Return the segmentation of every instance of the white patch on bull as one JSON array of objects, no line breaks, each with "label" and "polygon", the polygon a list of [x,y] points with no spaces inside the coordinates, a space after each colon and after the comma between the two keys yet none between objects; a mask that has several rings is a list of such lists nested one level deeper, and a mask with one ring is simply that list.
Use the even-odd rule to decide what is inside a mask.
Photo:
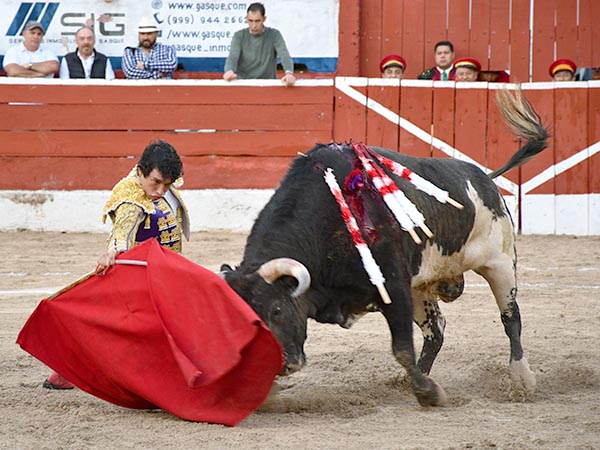
[{"label": "white patch on bull", "polygon": [[445,326],[445,319],[437,307],[437,296],[432,295],[428,292],[417,290],[413,290],[413,317],[415,322],[421,330],[422,334],[425,339],[434,339],[433,327],[434,325],[431,321],[431,313],[437,309],[438,317],[438,323],[436,324],[443,334]]},{"label": "white patch on bull", "polygon": [[468,270],[474,270],[478,272],[483,268],[509,264],[512,270],[512,262],[514,258],[514,236],[511,222],[503,202],[504,217],[496,217],[492,211],[486,207],[474,187],[467,180],[467,193],[475,208],[475,217],[472,230],[465,244],[461,250],[451,255],[443,255],[441,249],[434,243],[428,240],[422,252],[422,262],[418,272],[412,279],[412,289],[429,292],[432,284],[440,280],[450,280],[458,277]]}]

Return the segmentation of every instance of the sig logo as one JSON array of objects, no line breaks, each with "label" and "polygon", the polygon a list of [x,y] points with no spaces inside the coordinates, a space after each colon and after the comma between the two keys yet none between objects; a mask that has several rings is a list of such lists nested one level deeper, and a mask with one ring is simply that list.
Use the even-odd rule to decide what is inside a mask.
[{"label": "sig logo", "polygon": [[26,23],[32,20],[39,21],[46,31],[47,30],[60,4],[58,3],[49,3],[38,2],[34,3],[21,3],[21,4],[13,20],[6,33],[7,36],[16,36],[21,34]]},{"label": "sig logo", "polygon": [[75,35],[78,29],[84,26],[93,27],[97,35],[114,37],[116,36],[120,37],[125,35],[125,23],[119,23],[119,18],[125,18],[125,13],[118,13],[102,14],[96,20],[94,13],[66,13],[61,16],[61,23],[66,30],[61,33],[64,36]]},{"label": "sig logo", "polygon": [[[125,35],[124,13],[115,13],[99,14],[97,17],[94,13],[84,12],[75,12],[69,11],[58,16],[62,27],[61,32],[61,36],[74,36],[79,28],[84,26],[93,27],[97,36],[114,37],[121,37]],[[46,31],[49,29],[50,25],[54,18],[60,5],[58,2],[22,2],[6,34],[8,36],[17,36],[21,34],[26,23],[31,20],[39,21]]]}]

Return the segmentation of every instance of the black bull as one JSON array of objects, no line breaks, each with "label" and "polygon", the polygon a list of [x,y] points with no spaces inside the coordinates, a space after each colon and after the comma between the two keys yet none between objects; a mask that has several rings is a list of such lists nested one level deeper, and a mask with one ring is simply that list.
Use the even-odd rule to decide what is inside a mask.
[{"label": "black bull", "polygon": [[[515,241],[513,224],[501,194],[491,179],[523,163],[546,147],[548,134],[536,113],[519,91],[513,96],[506,91],[499,91],[496,102],[514,132],[525,139],[526,143],[503,167],[488,175],[472,164],[454,159],[415,158],[385,149],[373,149],[378,153],[400,163],[449,193],[450,197],[463,205],[464,210],[438,201],[403,179],[387,171],[397,185],[423,214],[433,236],[419,245],[401,228],[372,184],[368,183],[348,201],[368,245],[385,278],[385,287],[392,301],[387,305],[370,281],[335,200],[323,178],[324,170],[331,168],[341,183],[357,166],[357,156],[350,145],[318,145],[305,155],[296,158],[277,190],[259,215],[247,240],[243,260],[235,270],[225,264],[222,268],[224,278],[249,304],[274,332],[283,347],[285,359],[283,375],[300,369],[305,363],[304,347],[308,319],[348,327],[365,312],[380,311],[387,320],[391,333],[393,354],[406,371],[418,401],[423,405],[442,405],[445,399],[444,390],[427,376],[443,343],[445,320],[438,306],[438,300],[452,300],[462,293],[464,271],[473,270],[487,280],[495,297],[505,331],[510,341],[510,368],[513,381],[528,391],[535,390],[535,378],[526,361],[521,342],[521,320],[517,302]],[[412,320],[423,330],[424,342],[417,364],[413,342]]]}]

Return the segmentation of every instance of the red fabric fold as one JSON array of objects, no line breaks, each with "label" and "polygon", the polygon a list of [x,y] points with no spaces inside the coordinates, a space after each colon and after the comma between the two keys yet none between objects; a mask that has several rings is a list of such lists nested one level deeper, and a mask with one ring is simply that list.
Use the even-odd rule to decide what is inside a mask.
[{"label": "red fabric fold", "polygon": [[121,255],[119,259],[145,260],[149,266],[116,265],[104,275],[94,276],[50,300],[42,300],[20,332],[17,342],[21,347],[86,392],[120,406],[138,409],[161,408],[183,419],[235,426],[264,402],[282,365],[282,350],[276,338],[248,305],[220,277],[160,245],[152,239]]}]

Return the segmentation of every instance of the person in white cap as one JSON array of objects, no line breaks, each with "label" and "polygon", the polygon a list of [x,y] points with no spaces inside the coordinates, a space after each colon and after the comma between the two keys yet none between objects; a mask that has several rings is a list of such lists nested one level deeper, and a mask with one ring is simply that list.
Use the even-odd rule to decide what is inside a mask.
[{"label": "person in white cap", "polygon": [[41,43],[44,33],[44,29],[41,23],[36,21],[28,21],[25,25],[23,32],[23,43],[9,48],[6,52],[3,62],[3,68],[9,77],[40,78],[53,78],[59,67],[58,59],[55,53],[41,45]]},{"label": "person in white cap", "polygon": [[156,79],[163,78],[172,79],[178,64],[175,47],[156,42],[159,30],[155,21],[150,17],[145,17],[140,20],[138,28],[138,33],[139,43],[137,47],[126,47],[122,59],[122,68],[126,78],[133,79]]}]

